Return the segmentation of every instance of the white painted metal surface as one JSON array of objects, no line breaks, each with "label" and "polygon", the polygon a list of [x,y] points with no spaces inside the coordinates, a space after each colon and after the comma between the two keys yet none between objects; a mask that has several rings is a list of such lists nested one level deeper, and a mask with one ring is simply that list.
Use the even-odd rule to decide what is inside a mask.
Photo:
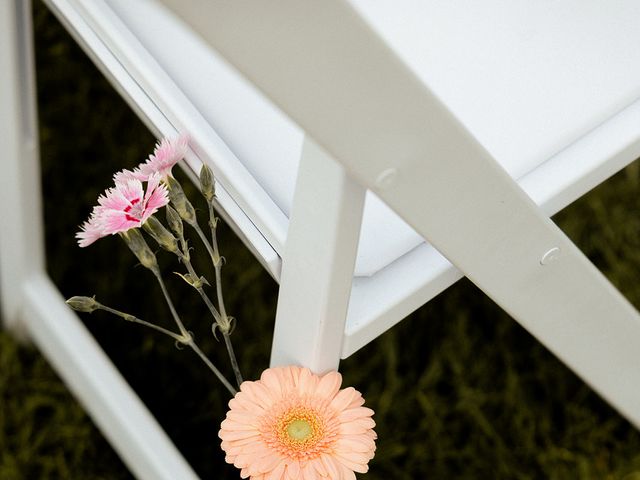
[{"label": "white painted metal surface", "polygon": [[136,394],[129,386],[79,319],[69,308],[57,288],[43,272],[39,275],[34,275],[22,284],[24,313],[21,318],[27,327],[31,338],[56,370],[71,391],[80,401],[95,423],[136,478],[143,480],[197,480],[198,477]]},{"label": "white painted metal surface", "polygon": [[19,323],[24,303],[22,287],[24,281],[35,272],[44,271],[43,237],[40,198],[38,142],[35,102],[34,68],[32,50],[30,2],[5,1],[0,3],[0,142],[2,146],[2,174],[0,178],[0,217],[2,225],[0,229],[0,291],[2,295],[2,313],[4,324],[20,335],[24,335]]},{"label": "white painted metal surface", "polygon": [[2,171],[0,178],[0,209],[2,224],[0,231],[0,271],[3,321],[6,327],[28,336],[41,350],[137,478],[149,480],[197,480],[196,475],[137,396],[127,384],[77,317],[66,305],[61,295],[46,275],[42,231],[41,195],[35,102],[31,16],[31,3],[23,0],[0,1],[0,139],[3,146]]},{"label": "white painted metal surface", "polygon": [[307,139],[304,145],[296,188],[295,198],[284,255],[271,362],[271,366],[296,364],[304,365],[319,374],[338,368],[346,316],[350,293],[366,190],[351,180],[342,167],[311,141]]},{"label": "white painted metal surface", "polygon": [[[397,58],[345,2],[282,1],[270,4],[236,1],[166,1],[229,60],[297,121],[324,149],[341,162],[359,183],[373,190],[483,290],[596,389],[636,425],[640,427],[640,371],[636,368],[640,346],[640,316],[533,202],[427,88]],[[554,247],[562,252],[552,264],[541,265],[542,256]],[[390,168],[398,169],[393,181],[380,182],[380,176]],[[286,63],[286,69],[272,67]]]},{"label": "white painted metal surface", "polygon": [[[423,243],[370,278],[354,278],[354,282],[343,346],[342,358],[346,358],[381,334],[459,279],[464,276],[429,243]],[[640,156],[640,101],[633,104],[522,178],[518,183],[546,215],[552,215]]]}]

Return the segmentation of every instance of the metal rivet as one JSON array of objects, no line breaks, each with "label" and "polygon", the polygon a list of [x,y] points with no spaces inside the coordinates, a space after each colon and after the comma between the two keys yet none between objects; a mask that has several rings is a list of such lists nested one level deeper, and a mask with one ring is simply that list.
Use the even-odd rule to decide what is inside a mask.
[{"label": "metal rivet", "polygon": [[542,265],[547,265],[554,261],[558,259],[560,252],[561,251],[559,247],[554,247],[545,253],[542,257],[540,261],[541,266]]},{"label": "metal rivet", "polygon": [[397,169],[393,168],[389,168],[381,172],[378,176],[375,182],[376,187],[383,190],[388,188],[392,186],[397,176]]}]

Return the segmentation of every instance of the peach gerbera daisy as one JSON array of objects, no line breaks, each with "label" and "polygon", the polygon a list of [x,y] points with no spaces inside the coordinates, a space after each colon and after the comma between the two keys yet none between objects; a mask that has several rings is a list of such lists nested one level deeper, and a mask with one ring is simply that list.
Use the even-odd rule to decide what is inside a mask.
[{"label": "peach gerbera daisy", "polygon": [[351,387],[340,390],[342,378],[338,372],[331,372],[321,377],[313,374],[309,369],[294,366],[266,369],[258,381],[245,381],[241,386],[241,390],[229,403],[230,410],[221,425],[219,436],[222,440],[222,448],[226,453],[226,461],[241,469],[241,477],[253,480],[308,480],[323,479],[340,480],[355,479],[355,472],[365,473],[368,469],[368,461],[374,457],[376,434],[374,430],[373,411],[363,406],[364,400],[361,394]]}]

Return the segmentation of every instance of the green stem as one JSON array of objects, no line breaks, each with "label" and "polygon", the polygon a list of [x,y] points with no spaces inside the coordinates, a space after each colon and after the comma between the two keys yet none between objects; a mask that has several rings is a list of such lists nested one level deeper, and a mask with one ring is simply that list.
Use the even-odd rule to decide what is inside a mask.
[{"label": "green stem", "polygon": [[[229,356],[231,365],[235,376],[238,387],[242,384],[243,380],[228,331],[229,329],[229,324],[228,317],[222,317],[209,298],[202,287],[195,287],[198,292],[210,311],[215,321],[221,329],[225,341],[225,345]],[[192,276],[195,279],[199,278],[191,263],[187,252],[183,252],[181,259],[188,271]],[[219,278],[215,283],[219,286]],[[185,242],[181,240],[181,244],[185,245]],[[221,290],[218,294],[221,295]]]},{"label": "green stem", "polygon": [[186,337],[190,336],[188,332],[184,326],[177,312],[169,295],[161,275],[158,269],[154,269],[153,272],[160,285],[161,289],[171,313],[182,335]]},{"label": "green stem", "polygon": [[223,331],[223,336],[227,350],[228,351],[231,363],[235,376],[239,388],[243,382],[243,380],[237,360],[234,352],[229,333]]},{"label": "green stem", "polygon": [[216,229],[217,222],[212,203],[208,202],[210,222],[209,220],[211,232],[213,253],[212,258],[214,266],[216,281],[216,289],[220,311],[223,318],[226,318],[226,312],[223,299],[221,283],[221,268],[222,264],[217,241]]},{"label": "green stem", "polygon": [[127,321],[143,325],[167,335],[177,341],[185,344],[185,337],[179,335],[164,328],[126,313],[117,310],[104,305],[100,304],[100,309],[121,317],[122,318]]},{"label": "green stem", "polygon": [[119,316],[128,321],[146,326],[167,335],[182,344],[188,345],[201,359],[233,396],[235,396],[237,392],[229,382],[215,366],[206,356],[195,343],[192,336],[188,332],[184,335],[179,335],[164,328],[138,318],[134,316],[117,310],[104,305],[100,304],[99,308],[115,315]]},{"label": "green stem", "polygon": [[[198,292],[210,311],[216,322],[219,323],[221,319],[220,313],[218,311],[215,307],[202,287],[194,287]],[[194,280],[199,278],[192,265],[189,259],[186,255],[182,255],[181,259],[184,264]]]},{"label": "green stem", "polygon": [[235,389],[220,372],[193,341],[187,343],[202,360],[213,372],[234,397],[238,393]]}]

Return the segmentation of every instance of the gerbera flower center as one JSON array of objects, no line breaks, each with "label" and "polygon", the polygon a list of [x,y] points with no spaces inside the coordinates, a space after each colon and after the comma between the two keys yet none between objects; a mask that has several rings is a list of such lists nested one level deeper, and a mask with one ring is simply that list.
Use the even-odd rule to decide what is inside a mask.
[{"label": "gerbera flower center", "polygon": [[318,455],[327,441],[326,436],[326,426],[320,414],[311,408],[304,406],[297,406],[288,409],[280,414],[274,421],[271,435],[267,434],[271,439],[266,441],[274,448],[290,458],[312,458]]},{"label": "gerbera flower center", "polygon": [[309,439],[313,434],[313,428],[307,420],[303,419],[296,419],[291,422],[286,428],[287,433],[291,440],[298,441],[303,441]]}]

